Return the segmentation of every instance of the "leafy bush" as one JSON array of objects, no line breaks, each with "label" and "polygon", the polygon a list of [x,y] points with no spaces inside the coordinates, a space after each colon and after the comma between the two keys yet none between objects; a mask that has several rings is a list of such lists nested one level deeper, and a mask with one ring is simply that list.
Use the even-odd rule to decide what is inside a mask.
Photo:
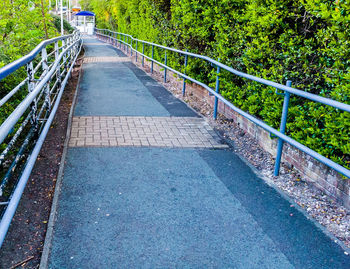
[{"label": "leafy bush", "polygon": [[[329,1],[319,0],[205,0],[114,0],[110,1],[82,0],[82,4],[96,13],[98,26],[130,34],[138,38],[210,56],[238,70],[260,77],[284,84],[288,79],[292,80],[294,87],[329,98],[350,104],[350,3],[346,0]],[[287,133],[295,139],[331,159],[349,168],[350,164],[350,114],[294,96],[291,100],[287,128]],[[283,97],[276,95],[274,89],[240,78],[226,72],[221,72],[221,93],[239,107],[260,118],[275,128],[279,127],[283,101]],[[187,71],[189,75],[213,86],[215,79],[215,67],[210,67],[205,63],[190,58]],[[183,57],[170,57],[170,66],[180,66],[183,62]]]}]

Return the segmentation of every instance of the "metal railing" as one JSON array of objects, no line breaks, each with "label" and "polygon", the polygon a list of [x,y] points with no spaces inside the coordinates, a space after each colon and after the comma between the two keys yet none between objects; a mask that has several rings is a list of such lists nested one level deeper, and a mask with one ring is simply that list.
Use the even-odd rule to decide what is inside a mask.
[{"label": "metal railing", "polygon": [[[0,110],[2,114],[6,113],[6,119],[1,123],[0,130],[0,199],[0,214],[2,215],[0,225],[0,248],[4,240],[35,162],[55,115],[66,84],[81,49],[81,38],[79,30],[72,34],[43,41],[27,55],[7,65],[0,69],[0,83],[5,78],[16,79],[16,76],[23,76],[24,79],[0,100]],[[12,107],[9,112],[7,107]]]},{"label": "metal railing", "polygon": [[[185,94],[186,88],[186,80],[190,81],[201,86],[211,94],[215,96],[213,116],[215,120],[217,117],[218,102],[219,100],[236,112],[277,137],[278,137],[277,155],[276,157],[274,174],[277,176],[279,173],[284,141],[316,159],[322,163],[332,168],[346,177],[350,178],[350,170],[338,164],[295,140],[285,134],[289,102],[291,94],[316,102],[324,104],[346,112],[350,112],[350,105],[317,95],[310,93],[291,87],[291,81],[287,81],[286,85],[284,85],[244,73],[236,70],[209,57],[160,45],[135,38],[130,35],[105,29],[99,29],[95,28],[95,34],[100,38],[117,46],[123,47],[128,54],[130,50],[131,57],[135,51],[135,57],[137,62],[138,54],[142,56],[142,65],[144,65],[144,58],[151,60],[151,73],[153,73],[153,62],[164,68],[164,82],[166,82],[167,70],[169,70],[183,78],[183,94]],[[240,77],[263,84],[264,85],[273,87],[277,90],[283,91],[284,101],[279,131],[268,125],[267,124],[235,106],[221,95],[219,89],[220,82],[219,75],[222,69]],[[210,63],[217,68],[216,85],[215,90],[203,83],[179,71],[174,69],[167,65],[167,51],[175,52],[184,57],[184,67],[186,68],[188,61],[188,57],[200,59]],[[154,59],[154,48],[156,47],[164,50],[164,63],[158,61]],[[145,49],[145,45],[151,46],[151,56],[148,56],[144,53]],[[142,52],[139,51],[139,44],[142,44]]]}]

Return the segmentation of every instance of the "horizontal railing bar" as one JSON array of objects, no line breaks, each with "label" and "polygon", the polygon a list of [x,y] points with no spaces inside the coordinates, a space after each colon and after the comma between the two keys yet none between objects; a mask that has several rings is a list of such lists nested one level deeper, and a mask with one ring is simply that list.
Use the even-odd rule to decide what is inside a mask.
[{"label": "horizontal railing bar", "polygon": [[[1,220],[0,225],[0,247],[2,245],[13,217],[18,206],[21,197],[37,158],[37,157],[44,142],[47,134],[49,130],[58,108],[65,86],[67,82],[72,69],[81,50],[81,45],[76,55],[70,66],[69,71],[64,79],[55,104],[53,107],[49,117],[44,127],[26,164],[22,174],[14,191],[6,209]],[[77,41],[72,44],[72,46],[75,45]]]},{"label": "horizontal railing bar", "polygon": [[[196,58],[202,59],[209,62],[238,76],[261,83],[262,84],[276,88],[296,95],[307,99],[337,108],[344,111],[350,112],[350,105],[345,104],[331,99],[307,92],[281,84],[251,75],[242,72],[234,69],[213,59],[209,57],[198,54],[188,52],[168,47],[157,44],[150,42],[134,38],[130,35],[126,35],[136,41],[147,44],[164,49],[186,55]],[[115,32],[108,30],[110,32],[124,35],[123,33]],[[117,39],[107,35],[99,34],[110,38]],[[123,43],[130,45],[126,43],[121,40],[117,40]],[[95,28],[99,31],[100,29]]]},{"label": "horizontal railing bar", "polygon": [[74,32],[73,34],[62,36],[57,37],[47,40],[43,41],[33,49],[30,53],[15,61],[5,66],[0,69],[0,80],[1,80],[10,74],[14,72],[19,69],[19,68],[32,61],[36,56],[36,55],[40,53],[43,48],[57,41],[66,39],[74,36]]},{"label": "horizontal railing bar", "polygon": [[22,132],[24,128],[28,123],[32,115],[32,112],[29,112],[26,118],[21,124],[19,128],[17,130],[14,136],[13,136],[8,144],[5,149],[1,152],[0,157],[0,165],[2,165],[2,163],[5,159],[5,157],[16,142],[18,138]]},{"label": "horizontal railing bar", "polygon": [[70,48],[74,46],[75,44],[73,43],[63,51],[60,54],[56,62],[53,66],[51,70],[49,70],[44,79],[41,80],[35,87],[33,91],[26,96],[26,97],[16,108],[2,124],[0,127],[0,143],[2,143],[7,136],[10,131],[25,111],[30,105],[31,103],[39,93],[52,76],[56,71],[56,68],[59,63],[59,62]]},{"label": "horizontal railing bar", "polygon": [[24,140],[15,157],[8,169],[4,177],[1,179],[0,184],[0,196],[2,196],[5,188],[12,174],[15,170],[18,164],[22,159],[24,157],[24,153],[27,148],[28,144],[29,146],[30,141],[33,136],[35,132],[35,128],[33,126],[31,129]]},{"label": "horizontal railing bar", "polygon": [[0,107],[4,105],[13,95],[17,93],[20,88],[25,85],[25,84],[28,80],[28,78],[26,78],[5,96],[0,100]]},{"label": "horizontal railing bar", "polygon": [[177,74],[183,78],[193,82],[203,87],[213,95],[232,109],[252,122],[286,142],[302,151],[326,165],[332,168],[338,172],[349,178],[350,178],[350,171],[344,167],[316,152],[277,130],[251,115],[235,106],[221,95],[215,91],[205,84],[192,78],[187,75],[180,72],[162,63],[157,61],[133,48],[128,44],[129,47],[134,51],[139,53],[139,55],[143,56],[157,64]]}]

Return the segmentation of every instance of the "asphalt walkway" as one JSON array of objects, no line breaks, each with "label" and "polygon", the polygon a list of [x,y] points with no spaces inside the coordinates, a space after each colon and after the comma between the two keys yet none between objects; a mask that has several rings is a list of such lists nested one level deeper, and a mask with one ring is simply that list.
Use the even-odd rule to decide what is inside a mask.
[{"label": "asphalt walkway", "polygon": [[264,183],[231,149],[221,142],[219,138],[205,120],[130,62],[129,58],[113,47],[91,38],[84,40],[86,52],[78,97],[74,113],[71,135],[63,179],[49,260],[49,268],[350,268],[350,259],[336,243],[273,188]]}]

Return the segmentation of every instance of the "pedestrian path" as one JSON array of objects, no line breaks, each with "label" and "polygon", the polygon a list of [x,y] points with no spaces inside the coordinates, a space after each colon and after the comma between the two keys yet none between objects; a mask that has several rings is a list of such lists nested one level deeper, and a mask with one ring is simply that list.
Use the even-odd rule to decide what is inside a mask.
[{"label": "pedestrian path", "polygon": [[85,38],[84,42],[85,56],[79,92],[75,109],[53,236],[50,242],[49,268],[350,268],[350,259],[338,245],[300,211],[273,188],[264,183],[219,137],[205,120],[132,63],[121,51],[94,38]]}]

